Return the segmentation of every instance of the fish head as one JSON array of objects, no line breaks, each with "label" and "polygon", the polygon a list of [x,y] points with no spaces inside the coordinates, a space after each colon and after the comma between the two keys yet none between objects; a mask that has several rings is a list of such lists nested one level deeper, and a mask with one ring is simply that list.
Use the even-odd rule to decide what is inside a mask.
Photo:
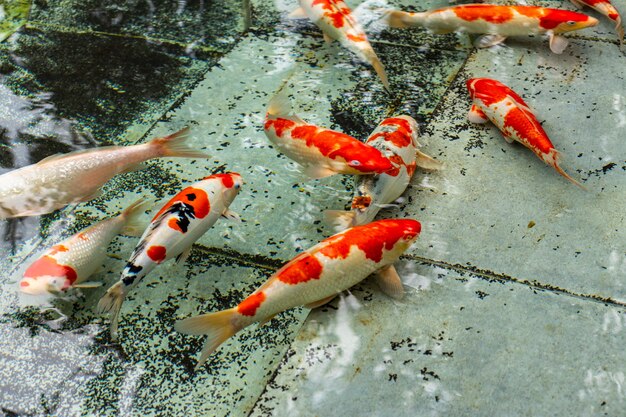
[{"label": "fish head", "polygon": [[408,247],[415,241],[419,235],[421,231],[421,225],[419,221],[411,219],[400,219],[398,221],[402,230],[402,236],[401,241]]},{"label": "fish head", "polygon": [[59,293],[65,290],[70,285],[67,277],[47,275],[41,275],[43,276],[31,277],[23,277],[19,284],[21,292],[31,295],[43,295]]},{"label": "fish head", "polygon": [[412,219],[386,219],[377,222],[379,226],[383,227],[385,231],[382,239],[387,241],[388,249],[394,248],[391,250],[398,256],[408,249],[418,237],[421,231],[421,223]]},{"label": "fish head", "polygon": [[598,19],[584,14],[566,10],[555,9],[551,9],[544,16],[540,18],[540,26],[555,33],[564,33],[582,29],[594,26],[598,24]]},{"label": "fish head", "polygon": [[227,172],[229,173],[214,174],[204,179],[220,181],[223,188],[223,195],[229,205],[234,199],[243,185],[243,180],[240,174],[233,172]]}]

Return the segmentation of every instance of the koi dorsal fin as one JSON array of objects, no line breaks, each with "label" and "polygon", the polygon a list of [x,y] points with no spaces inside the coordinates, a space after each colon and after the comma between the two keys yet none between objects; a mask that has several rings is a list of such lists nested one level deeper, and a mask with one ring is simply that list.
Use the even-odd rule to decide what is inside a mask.
[{"label": "koi dorsal fin", "polygon": [[290,120],[300,124],[308,124],[302,119],[293,113],[293,109],[290,100],[286,94],[282,91],[278,93],[271,99],[267,109],[267,116],[269,117],[280,118]]}]

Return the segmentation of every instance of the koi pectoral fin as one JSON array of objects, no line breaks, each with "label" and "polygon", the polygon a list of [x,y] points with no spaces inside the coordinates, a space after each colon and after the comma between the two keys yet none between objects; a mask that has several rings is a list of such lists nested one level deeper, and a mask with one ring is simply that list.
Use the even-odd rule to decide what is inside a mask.
[{"label": "koi pectoral fin", "polygon": [[323,32],[323,37],[324,41],[328,44],[330,44],[335,40],[325,32]]},{"label": "koi pectoral fin", "polygon": [[427,170],[441,170],[443,167],[443,163],[435,159],[430,156],[419,151],[416,151],[416,165],[421,168]]},{"label": "koi pectoral fin", "polygon": [[482,124],[483,124],[489,121],[489,120],[483,111],[475,104],[473,104],[470,109],[467,116],[469,121],[473,123]]},{"label": "koi pectoral fin", "polygon": [[308,17],[306,14],[305,10],[301,7],[299,7],[291,12],[288,16],[289,19],[303,19]]},{"label": "koi pectoral fin", "polygon": [[326,167],[324,167],[309,165],[307,166],[301,166],[300,171],[305,175],[311,179],[319,179],[331,176],[338,173]]},{"label": "koi pectoral fin", "polygon": [[324,305],[333,300],[336,296],[337,295],[332,295],[332,296],[307,304],[304,306],[305,308],[314,309]]},{"label": "koi pectoral fin", "polygon": [[242,221],[240,215],[235,212],[229,209],[227,209],[222,213],[222,217],[226,219],[227,219],[241,223]]},{"label": "koi pectoral fin", "polygon": [[395,299],[399,299],[403,298],[404,294],[404,289],[400,278],[394,266],[393,265],[389,265],[379,270],[376,274],[376,279],[379,286],[382,291],[389,296]]},{"label": "koi pectoral fin", "polygon": [[555,34],[550,32],[549,37],[549,43],[551,51],[556,54],[562,54],[569,42],[567,39],[561,36]]},{"label": "koi pectoral fin", "polygon": [[474,41],[474,46],[478,48],[486,48],[494,46],[499,44],[505,41],[506,37],[501,35],[495,34],[488,34],[490,35],[485,35],[478,38]]},{"label": "koi pectoral fin", "polygon": [[105,283],[101,282],[83,282],[81,283],[80,283],[72,285],[73,288],[80,288],[84,289],[89,288],[96,288],[101,286]]}]

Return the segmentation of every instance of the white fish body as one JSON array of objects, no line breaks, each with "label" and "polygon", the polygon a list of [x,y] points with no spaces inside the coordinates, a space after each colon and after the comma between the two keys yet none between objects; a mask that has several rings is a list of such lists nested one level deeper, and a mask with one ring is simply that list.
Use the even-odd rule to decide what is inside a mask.
[{"label": "white fish body", "polygon": [[142,163],[150,159],[161,157],[178,157],[205,158],[209,155],[188,148],[185,144],[187,129],[166,137],[154,139],[147,143],[130,146],[111,146],[78,151],[60,155],[53,155],[37,163],[0,175],[0,218],[6,218],[39,215],[49,213],[68,204],[88,201],[98,196],[100,189],[109,179],[118,174],[140,169]]},{"label": "white fish body", "polygon": [[47,250],[27,268],[20,283],[20,290],[25,293],[33,295],[40,295],[48,293],[58,293],[73,287],[81,287],[86,280],[101,266],[106,256],[107,247],[114,237],[121,233],[137,234],[140,229],[137,220],[147,205],[143,200],[139,200],[127,208],[119,215],[99,222],[89,227]]}]

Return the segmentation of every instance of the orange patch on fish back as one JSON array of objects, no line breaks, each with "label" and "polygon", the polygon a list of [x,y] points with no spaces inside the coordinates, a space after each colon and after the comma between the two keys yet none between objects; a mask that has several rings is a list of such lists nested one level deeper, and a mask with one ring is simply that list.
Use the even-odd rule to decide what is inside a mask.
[{"label": "orange patch on fish back", "polygon": [[285,132],[289,131],[291,129],[296,126],[295,122],[287,119],[277,118],[275,119],[270,119],[266,120],[264,127],[266,131],[273,127],[277,136],[280,137],[284,136]]},{"label": "orange patch on fish back", "polygon": [[519,104],[529,107],[519,95],[507,86],[496,80],[487,78],[481,78],[479,79],[474,79],[468,80],[468,86],[471,90],[473,87],[473,97],[479,99],[487,106],[491,105],[504,100],[509,97]]},{"label": "orange patch on fish back", "polygon": [[546,154],[554,148],[546,133],[541,126],[538,121],[533,115],[526,111],[517,107],[512,109],[505,115],[504,122],[504,128],[510,128],[515,130],[521,138],[525,140],[532,148],[542,153]]},{"label": "orange patch on fish back", "polygon": [[458,17],[466,21],[474,21],[480,19],[484,20],[490,23],[501,24],[510,21],[514,16],[511,6],[478,5],[467,5],[465,6],[459,6],[451,8]]},{"label": "orange patch on fish back", "polygon": [[405,165],[404,161],[400,155],[394,154],[388,159],[394,164],[394,168],[384,173],[386,174],[394,177],[398,175],[399,175],[402,166]]},{"label": "orange patch on fish back", "polygon": [[150,258],[152,260],[157,263],[161,263],[166,257],[166,249],[164,246],[155,245],[151,246],[147,249],[147,254]]},{"label": "orange patch on fish back", "polygon": [[318,259],[307,252],[301,254],[288,263],[276,273],[276,278],[280,281],[287,284],[293,285],[306,282],[315,279],[319,279],[323,270],[323,266]]},{"label": "orange patch on fish back", "polygon": [[[331,237],[323,241],[326,243],[318,252],[329,258],[339,259],[344,259],[348,257],[353,248],[361,251],[365,253],[366,258],[376,262],[381,262],[383,255],[383,249],[391,250],[400,239],[406,235],[407,220],[384,220],[361,226],[356,226],[340,234]],[[416,234],[420,232],[419,222],[411,221],[417,224]]]},{"label": "orange patch on fish back", "polygon": [[[155,216],[152,221],[156,219],[173,205],[180,202],[193,207],[194,211],[194,216],[197,218],[204,218],[210,212],[210,205],[207,194],[204,190],[192,187],[187,187],[167,202]],[[172,227],[173,229],[180,230],[178,226]],[[171,219],[168,225],[172,226]]]},{"label": "orange patch on fish back", "polygon": [[347,162],[354,161],[358,161],[361,165],[353,167],[362,172],[376,172],[381,173],[393,168],[391,162],[383,156],[381,152],[371,146],[367,145],[352,137],[343,133],[325,129],[312,125],[304,125],[296,127],[292,130],[291,135],[293,139],[305,140],[307,146],[317,148],[322,155],[332,159],[342,158]]},{"label": "orange patch on fish back", "polygon": [[60,244],[52,247],[49,254],[51,256],[53,256],[60,252],[65,252],[69,251],[69,247],[68,249],[65,245]]},{"label": "orange patch on fish back", "polygon": [[348,34],[345,36],[350,40],[354,42],[363,42],[367,41],[367,39],[365,35],[363,34],[356,35]]},{"label": "orange patch on fish back", "polygon": [[336,28],[342,28],[345,24],[345,20],[349,20],[351,12],[344,2],[340,0],[313,0],[311,6],[321,5],[325,11],[324,16],[329,19],[332,25]]},{"label": "orange patch on fish back", "polygon": [[237,306],[237,311],[241,314],[245,316],[250,316],[250,317],[255,315],[257,310],[266,298],[265,294],[261,291],[260,292],[252,294],[243,301]]},{"label": "orange patch on fish back", "polygon": [[234,181],[231,174],[214,174],[210,176],[205,179],[216,178],[221,180],[224,187],[228,188],[232,188],[234,184]]},{"label": "orange patch on fish back", "polygon": [[46,255],[38,259],[31,265],[27,269],[24,274],[24,277],[36,278],[42,276],[65,277],[70,283],[70,285],[76,281],[77,277],[76,271],[70,266],[58,264],[54,258]]}]

